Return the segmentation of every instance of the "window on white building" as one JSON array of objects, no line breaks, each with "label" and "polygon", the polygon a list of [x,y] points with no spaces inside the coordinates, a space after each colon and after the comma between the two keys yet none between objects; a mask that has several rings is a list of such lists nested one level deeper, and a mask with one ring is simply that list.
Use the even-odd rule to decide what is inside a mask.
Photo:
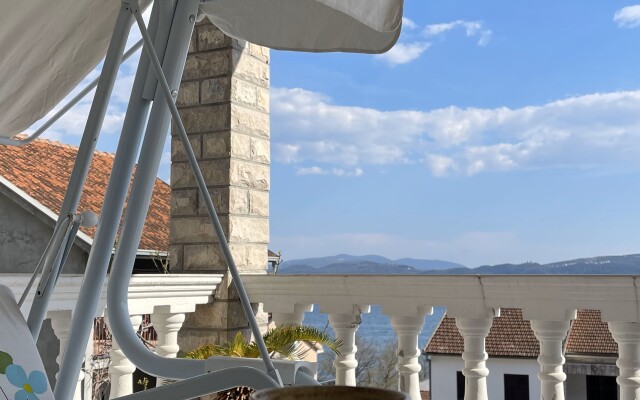
[{"label": "window on white building", "polygon": [[457,390],[457,400],[464,400],[465,390],[465,378],[462,372],[457,370],[456,374]]},{"label": "window on white building", "polygon": [[504,374],[504,400],[529,400],[529,375]]},{"label": "window on white building", "polygon": [[618,398],[616,377],[610,376],[602,376],[586,375],[587,395],[587,400],[613,400]]}]

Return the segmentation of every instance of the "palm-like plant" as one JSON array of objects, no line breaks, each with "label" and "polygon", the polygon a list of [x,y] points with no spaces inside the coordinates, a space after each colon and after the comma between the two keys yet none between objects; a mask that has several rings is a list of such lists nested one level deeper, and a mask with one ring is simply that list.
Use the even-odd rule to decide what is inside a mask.
[{"label": "palm-like plant", "polygon": [[[297,342],[301,341],[314,342],[325,345],[337,354],[340,354],[338,349],[342,343],[340,340],[333,339],[323,330],[308,326],[288,325],[283,325],[268,331],[263,336],[264,341],[272,359],[276,355],[290,359],[300,359],[305,357],[310,349],[299,346]],[[195,349],[185,355],[185,358],[204,359],[214,356],[243,357],[250,358],[258,358],[260,355],[258,347],[255,342],[247,342],[243,335],[239,331],[235,336],[234,340],[223,345],[210,344]]]},{"label": "palm-like plant", "polygon": [[[263,335],[264,341],[271,358],[277,355],[289,359],[300,359],[306,356],[309,349],[299,345],[299,341],[313,342],[325,345],[336,354],[340,354],[338,349],[342,344],[341,340],[331,338],[325,331],[310,326],[290,325],[283,325],[270,330]],[[213,356],[221,356],[255,358],[260,356],[259,350],[255,342],[248,342],[239,331],[232,341],[222,345],[211,344],[202,346],[187,353],[184,358],[201,359],[206,359]],[[223,400],[232,399],[237,400],[248,399],[252,391],[248,388],[236,388],[231,390],[218,393],[214,399]]]}]

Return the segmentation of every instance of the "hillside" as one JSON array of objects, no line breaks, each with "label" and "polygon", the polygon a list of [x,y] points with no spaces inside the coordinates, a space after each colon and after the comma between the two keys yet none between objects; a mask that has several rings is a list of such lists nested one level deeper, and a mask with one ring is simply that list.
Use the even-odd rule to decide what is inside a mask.
[{"label": "hillside", "polygon": [[[283,262],[280,266],[280,273],[295,274],[350,274],[362,273],[366,274],[385,273],[417,273],[424,271],[459,268],[467,268],[463,265],[451,262],[439,260],[418,259],[406,258],[395,260],[376,255],[372,255],[356,256],[344,254],[338,254],[340,255],[317,258],[309,258],[292,260]],[[388,272],[368,272],[368,269],[378,271],[390,271]]]},{"label": "hillside", "polygon": [[375,255],[357,256],[343,254],[335,256],[286,261],[280,267],[279,274],[430,274],[596,274],[609,275],[629,274],[633,275],[640,274],[640,254],[616,256],[605,256],[577,259],[544,264],[530,262],[519,264],[512,264],[486,265],[475,268],[469,268],[456,263],[439,260],[427,260],[406,258],[394,260]]}]

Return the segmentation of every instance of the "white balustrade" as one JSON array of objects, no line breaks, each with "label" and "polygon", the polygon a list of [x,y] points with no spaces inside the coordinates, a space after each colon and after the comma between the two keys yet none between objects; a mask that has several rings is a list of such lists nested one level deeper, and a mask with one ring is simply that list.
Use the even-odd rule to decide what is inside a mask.
[{"label": "white balustrade", "polygon": [[[421,399],[419,387],[419,374],[421,370],[421,366],[418,360],[421,352],[418,346],[418,336],[424,325],[425,315],[434,313],[432,307],[403,307],[392,311],[390,320],[398,338],[398,345],[397,354],[398,358],[396,368],[398,372],[398,389],[409,394],[412,399]],[[386,309],[384,313],[389,313],[390,309]]]},{"label": "white balustrade", "polygon": [[[399,377],[399,389],[409,393],[411,400],[419,400],[418,376],[419,372],[417,340],[425,316],[436,306],[446,307],[448,315],[454,318],[464,342],[465,400],[484,400],[488,398],[486,381],[493,379],[488,374],[485,341],[494,318],[502,306],[523,309],[523,318],[529,321],[540,346],[539,367],[540,392],[542,400],[563,400],[565,395],[563,344],[577,309],[600,310],[619,348],[618,360],[620,400],[640,400],[640,285],[635,276],[338,276],[246,275],[244,279],[248,294],[255,303],[261,302],[277,324],[299,324],[315,304],[327,315],[338,339],[342,340],[341,354],[335,361],[336,383],[340,385],[355,385],[357,368],[355,339],[363,314],[370,311],[370,305],[381,305],[384,314],[389,316],[398,340],[397,368]],[[131,315],[152,314],[152,321],[158,333],[157,354],[174,358],[178,350],[176,337],[186,313],[195,311],[195,305],[210,302],[221,276],[201,275],[156,275],[133,277],[128,295]],[[64,348],[70,316],[82,277],[62,276],[53,297],[49,312],[54,330]],[[18,297],[30,278],[20,274],[0,274],[0,283],[13,288]],[[115,377],[113,393],[127,394],[127,384],[119,384],[121,377]],[[122,368],[126,361],[115,354],[113,369]],[[31,299],[27,298],[23,312],[29,309]]]},{"label": "white balustrade", "polygon": [[362,319],[361,314],[370,312],[370,307],[367,305],[355,305],[346,308],[352,309],[348,314],[345,310],[341,310],[340,313],[330,313],[328,318],[330,323],[336,334],[336,339],[342,341],[342,345],[340,348],[340,354],[336,356],[334,363],[336,374],[336,385],[356,386],[356,368],[358,364],[355,355],[357,351],[357,347],[355,343],[356,332],[361,323]]},{"label": "white balustrade", "polygon": [[[487,385],[487,377],[489,374],[489,370],[486,365],[488,355],[485,350],[485,340],[489,333],[493,319],[491,315],[487,317],[456,317],[456,324],[460,333],[464,340],[464,352],[461,354],[464,361],[464,368],[462,372],[465,377],[465,400],[488,400]],[[493,315],[493,309],[488,313]],[[495,316],[498,316],[499,311]]]},{"label": "white balustrade", "polygon": [[290,310],[280,312],[272,310],[272,319],[277,326],[286,325],[301,325],[303,321],[305,312],[309,312],[313,311],[313,304],[293,304],[293,311],[286,312]]},{"label": "white balustrade", "polygon": [[[113,338],[111,350],[109,352],[111,362],[109,366],[109,371],[111,386],[109,399],[112,399],[133,393],[133,374],[136,369],[135,365],[129,361],[118,345],[117,341]],[[130,324],[134,330],[138,330],[142,321],[142,315],[134,315],[130,316]],[[107,315],[104,320],[110,328],[110,322]]]},{"label": "white balustrade", "polygon": [[419,400],[417,353],[417,339],[425,315],[413,314],[416,309],[429,310],[430,306],[446,306],[448,315],[455,318],[458,329],[464,340],[465,400],[488,400],[487,383],[490,379],[485,348],[485,339],[489,333],[493,318],[498,316],[500,307],[521,308],[525,320],[529,320],[535,335],[540,342],[539,373],[541,399],[546,400],[563,400],[565,395],[565,381],[563,349],[562,345],[577,309],[601,310],[603,321],[609,321],[609,328],[619,347],[619,383],[621,400],[640,400],[640,282],[633,276],[418,276],[345,276],[248,275],[243,279],[252,302],[264,302],[264,310],[272,312],[275,323],[297,323],[303,319],[303,313],[311,310],[310,303],[319,306],[321,312],[327,313],[338,338],[343,339],[342,356],[335,359],[336,384],[355,385],[356,353],[355,336],[361,320],[359,312],[351,312],[354,304],[381,305],[384,314],[389,316],[398,338],[398,355],[399,389],[408,393],[412,400]]},{"label": "white balustrade", "polygon": [[531,320],[531,327],[540,344],[540,354],[538,358],[538,362],[540,366],[540,373],[538,374],[541,384],[541,400],[564,400],[564,383],[566,379],[566,375],[563,371],[563,367],[565,360],[562,347],[564,340],[567,336],[571,322],[567,320],[559,321]]},{"label": "white balustrade", "polygon": [[[179,350],[179,346],[177,341],[178,337],[178,333],[182,326],[185,320],[185,313],[172,313],[167,305],[156,308],[155,312],[152,314],[151,321],[157,334],[157,343],[155,347],[155,351],[158,355],[169,358],[176,358]],[[156,385],[159,386],[163,385],[165,382],[164,378],[158,377]]]},{"label": "white balustrade", "polygon": [[614,340],[618,343],[619,357],[617,363],[620,373],[617,379],[620,389],[620,400],[636,400],[640,399],[640,324],[635,322],[609,322],[609,328]]},{"label": "white balustrade", "polygon": [[[55,311],[48,313],[54,333],[59,341],[59,351],[56,360],[57,364],[60,365],[63,356],[66,349],[72,318],[72,313],[71,309],[66,311]],[[82,382],[84,379],[84,372],[80,371],[78,378],[78,383],[74,392],[73,400],[81,400],[83,391]],[[56,373],[56,378],[58,377],[58,373]]]},{"label": "white balustrade", "polygon": [[[222,275],[216,274],[148,274],[132,276],[129,291],[129,303],[132,327],[140,326],[141,314],[150,314],[158,335],[157,353],[166,357],[175,357],[179,349],[177,342],[177,334],[187,313],[194,312],[197,305],[211,302],[217,286],[221,281]],[[54,292],[49,307],[48,316],[51,320],[54,332],[60,341],[60,351],[56,361],[59,365],[66,344],[71,320],[71,314],[74,309],[83,277],[79,275],[61,275]],[[111,354],[111,398],[132,394],[132,374],[135,369],[119,348],[114,339]],[[30,274],[0,274],[0,284],[10,287],[18,299],[21,295],[30,279]],[[86,371],[79,372],[79,381],[85,381],[84,386],[80,383],[74,395],[74,400],[81,400],[83,391],[85,400],[89,399],[92,392],[91,383],[91,371],[88,367]],[[96,317],[103,316],[106,301],[106,287],[103,287]],[[25,317],[31,306],[33,295],[29,295],[21,309]],[[91,360],[93,340],[86,351],[86,360]]]}]

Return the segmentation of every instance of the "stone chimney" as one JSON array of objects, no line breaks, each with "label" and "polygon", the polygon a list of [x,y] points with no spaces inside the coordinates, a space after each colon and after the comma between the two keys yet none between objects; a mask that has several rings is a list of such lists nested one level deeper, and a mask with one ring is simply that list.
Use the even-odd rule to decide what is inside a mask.
[{"label": "stone chimney", "polygon": [[[240,273],[265,273],[267,266],[267,246],[269,239],[270,132],[269,119],[269,49],[228,38],[206,19],[196,25],[190,46],[177,103],[192,146],[198,158]],[[195,313],[189,314],[180,332],[179,343],[181,350],[188,351],[202,344],[227,342],[240,330],[247,334],[248,325],[205,208],[178,137],[172,131],[171,160],[170,270],[176,273],[222,273],[224,278],[216,294],[214,303],[198,307]],[[259,313],[259,319],[266,328],[265,313]]]}]

